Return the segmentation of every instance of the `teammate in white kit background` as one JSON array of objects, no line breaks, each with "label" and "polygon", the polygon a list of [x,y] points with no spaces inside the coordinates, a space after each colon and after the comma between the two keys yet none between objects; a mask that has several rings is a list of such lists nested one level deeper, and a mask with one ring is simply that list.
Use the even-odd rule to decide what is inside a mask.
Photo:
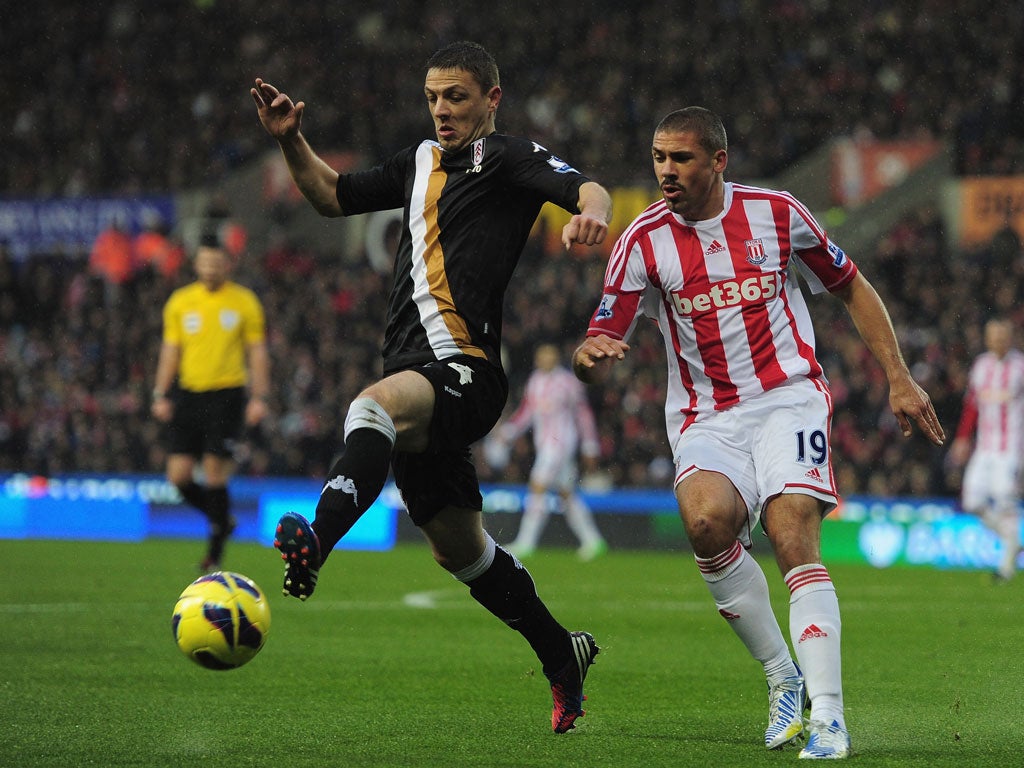
[{"label": "teammate in white kit background", "polygon": [[520,558],[532,556],[538,545],[550,512],[550,492],[557,494],[567,525],[579,541],[578,555],[584,560],[591,560],[607,551],[607,545],[597,527],[590,509],[577,492],[579,477],[577,452],[589,472],[596,469],[599,447],[596,423],[584,386],[560,361],[560,352],[555,344],[543,343],[534,352],[534,369],[527,381],[522,399],[513,414],[493,433],[494,445],[484,447],[498,469],[511,444],[528,431],[532,431],[535,457],[530,475],[523,516],[517,536],[507,549]]},{"label": "teammate in white kit background", "polygon": [[[726,132],[718,115],[700,107],[689,107],[667,115],[655,131],[652,149],[653,166],[663,197],[637,217],[615,244],[606,270],[604,294],[573,360],[574,373],[586,383],[603,381],[611,365],[625,358],[628,338],[642,315],[653,319],[664,337],[668,368],[666,421],[676,467],[675,490],[680,513],[700,570],[719,611],[766,672],[769,691],[769,720],[764,739],[767,748],[777,748],[803,737],[805,694],[811,709],[802,758],[845,758],[850,752],[841,680],[840,615],[835,589],[820,556],[821,519],[837,504],[830,454],[831,395],[817,357],[811,320],[796,277],[799,271],[813,293],[828,291],[844,302],[862,338],[887,374],[892,410],[906,436],[913,420],[930,440],[940,446],[945,438],[928,395],[914,381],[903,359],[888,313],[873,287],[841,249],[830,241],[808,210],[788,193],[728,183],[723,179],[728,160]],[[790,635],[799,665],[793,659],[771,607],[765,574],[747,551],[758,521],[768,537],[790,593]]]},{"label": "teammate in white kit background", "polygon": [[980,517],[981,521],[995,533],[1001,542],[1002,554],[996,577],[1008,581],[1016,572],[1016,562],[1020,549],[1020,481],[1022,452],[1024,448],[1024,353],[1013,347],[1013,327],[1007,319],[992,319],[986,323],[984,331],[985,350],[972,364],[960,422],[950,450],[950,459],[955,466],[965,466],[962,482],[962,505],[965,510]]}]

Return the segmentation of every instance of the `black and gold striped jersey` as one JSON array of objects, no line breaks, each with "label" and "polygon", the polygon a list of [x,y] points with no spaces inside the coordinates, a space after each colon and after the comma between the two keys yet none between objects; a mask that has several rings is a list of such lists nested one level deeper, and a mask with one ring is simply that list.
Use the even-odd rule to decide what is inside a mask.
[{"label": "black and gold striped jersey", "polygon": [[540,208],[548,201],[576,214],[579,188],[589,179],[539,145],[527,139],[491,134],[452,154],[430,139],[400,152],[373,169],[339,176],[337,197],[345,215],[404,207],[403,226],[397,250],[383,349],[385,374],[416,364],[461,355],[482,357],[499,366],[504,294]]}]

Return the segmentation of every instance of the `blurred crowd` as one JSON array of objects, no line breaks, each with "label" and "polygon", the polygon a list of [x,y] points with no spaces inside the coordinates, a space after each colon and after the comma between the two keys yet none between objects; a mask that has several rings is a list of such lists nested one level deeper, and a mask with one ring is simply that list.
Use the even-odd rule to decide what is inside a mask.
[{"label": "blurred crowd", "polygon": [[[268,149],[247,89],[258,75],[306,101],[307,132],[315,147],[355,149],[375,158],[429,135],[420,63],[440,44],[455,38],[477,39],[496,53],[505,90],[498,130],[530,136],[555,149],[609,187],[648,181],[649,132],[663,114],[683,104],[702,103],[723,114],[730,133],[729,179],[766,179],[832,137],[945,138],[953,140],[958,174],[1024,174],[1024,24],[1024,0],[974,7],[948,0],[842,3],[825,0],[697,0],[679,14],[646,0],[491,4],[406,0],[383,4],[256,4],[253,0],[92,4],[53,0],[45,12],[12,12],[2,26],[5,47],[19,52],[6,79],[10,105],[0,116],[6,138],[0,196],[31,197],[170,192],[216,185],[223,175]],[[17,262],[0,246],[0,472],[162,472],[165,456],[147,403],[161,334],[160,308],[173,288],[192,279],[186,255],[154,238],[149,257],[122,271],[116,233],[104,258],[52,253]],[[253,288],[265,303],[275,384],[271,418],[248,438],[239,459],[245,474],[323,477],[337,448],[347,403],[381,371],[378,353],[389,277],[366,264],[345,265],[283,237],[258,253],[240,246],[236,280]],[[947,434],[955,430],[970,361],[981,351],[981,324],[991,313],[1007,313],[1024,329],[1024,252],[1010,230],[975,252],[950,251],[938,212],[924,209],[900,222],[870,254],[853,254],[886,300],[913,371],[932,396]],[[943,453],[917,436],[903,439],[888,409],[886,383],[837,301],[815,297],[819,349],[835,394],[834,450],[842,493],[948,495],[958,488]],[[541,241],[531,239],[507,299],[505,338],[512,404],[518,401],[539,340],[557,341],[568,359],[601,293],[602,260],[544,254]],[[628,364],[591,394],[602,435],[602,471],[612,485],[668,485],[672,470],[664,427],[664,352],[655,329],[639,329]],[[532,458],[523,440],[501,476],[480,463],[484,480],[524,481]]]},{"label": "blurred crowd", "polygon": [[307,103],[306,129],[315,147],[358,150],[373,158],[419,140],[430,127],[422,95],[422,63],[438,45],[459,38],[475,39],[495,52],[505,92],[497,123],[503,132],[529,135],[614,186],[645,178],[650,130],[667,111],[688,104],[705,104],[724,116],[732,144],[730,169],[739,179],[769,178],[811,149],[836,136],[891,138],[949,137],[955,139],[961,173],[1019,173],[1024,171],[1024,145],[1018,135],[1024,112],[1024,10],[1024,0],[974,5],[948,0],[842,3],[832,0],[693,0],[678,14],[651,0],[551,0],[481,5],[457,0],[396,0],[385,4],[328,2],[264,3],[253,0],[116,0],[110,4],[51,0],[44,14],[27,5],[8,10],[0,33],[10,56],[4,82],[9,106],[0,115],[6,157],[0,168],[0,195],[34,196],[173,191],[215,183],[224,173],[267,149],[247,90],[258,75]]},{"label": "blurred crowd", "polygon": [[[148,399],[161,332],[160,308],[172,288],[191,278],[187,265],[171,276],[145,264],[110,297],[108,279],[90,270],[86,263],[58,257],[32,259],[20,264],[0,255],[0,469],[42,473],[76,471],[159,472],[165,463],[159,427],[148,415]],[[323,477],[339,445],[341,424],[348,402],[380,373],[379,349],[389,277],[368,266],[343,266],[284,243],[264,253],[242,255],[234,277],[257,291],[266,309],[274,385],[270,418],[249,436],[239,458],[244,474]],[[981,327],[992,313],[1006,314],[1024,329],[1024,251],[1013,232],[1000,233],[989,246],[972,253],[949,252],[938,214],[926,210],[901,221],[861,263],[890,307],[910,367],[931,395],[947,434],[955,431],[970,362],[982,349]],[[832,385],[836,408],[833,430],[834,460],[843,494],[947,495],[956,491],[958,479],[946,466],[945,453],[917,435],[904,440],[889,410],[887,382],[854,331],[840,301],[816,296],[810,303],[816,316],[819,351]],[[672,470],[664,426],[665,355],[656,329],[639,327],[628,360],[605,385],[590,390],[602,437],[601,475],[613,486],[668,486]],[[561,345],[566,361],[583,333],[601,293],[603,259],[545,255],[539,238],[530,240],[506,303],[505,358],[511,385],[510,409],[518,400],[530,370],[535,344],[548,339]],[[483,480],[525,482],[532,459],[528,440],[519,441],[508,468],[497,474],[477,459]]]}]

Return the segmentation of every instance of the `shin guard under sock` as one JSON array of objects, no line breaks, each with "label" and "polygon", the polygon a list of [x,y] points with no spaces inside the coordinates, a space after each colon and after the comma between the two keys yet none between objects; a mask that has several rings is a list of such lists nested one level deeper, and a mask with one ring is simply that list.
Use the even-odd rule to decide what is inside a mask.
[{"label": "shin guard under sock", "polygon": [[389,472],[393,441],[379,431],[371,428],[359,428],[347,435],[344,451],[331,468],[330,476],[324,487],[317,505],[312,527],[319,540],[321,552],[321,565],[337,543],[351,528],[376,499],[384,487]]},{"label": "shin guard under sock", "polygon": [[700,570],[714,599],[719,612],[723,616],[754,658],[761,662],[770,681],[777,682],[782,678],[796,674],[787,644],[771,606],[767,582],[762,569],[737,541],[728,550],[713,558],[696,558]]},{"label": "shin guard under sock", "polygon": [[841,621],[837,595],[827,570],[822,564],[812,563],[793,568],[785,575],[784,580],[791,592],[790,609],[790,624],[791,640],[804,675],[807,692],[811,702],[811,717],[828,723],[835,720],[844,727],[842,678],[841,669]]}]

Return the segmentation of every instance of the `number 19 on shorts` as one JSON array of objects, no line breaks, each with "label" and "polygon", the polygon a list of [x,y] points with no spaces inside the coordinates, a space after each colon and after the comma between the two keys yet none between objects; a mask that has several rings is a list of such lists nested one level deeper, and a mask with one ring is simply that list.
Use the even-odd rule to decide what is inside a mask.
[{"label": "number 19 on shorts", "polygon": [[819,429],[808,432],[801,430],[796,433],[797,449],[797,461],[802,464],[809,462],[819,466],[825,463],[828,457],[828,445],[825,433]]}]

